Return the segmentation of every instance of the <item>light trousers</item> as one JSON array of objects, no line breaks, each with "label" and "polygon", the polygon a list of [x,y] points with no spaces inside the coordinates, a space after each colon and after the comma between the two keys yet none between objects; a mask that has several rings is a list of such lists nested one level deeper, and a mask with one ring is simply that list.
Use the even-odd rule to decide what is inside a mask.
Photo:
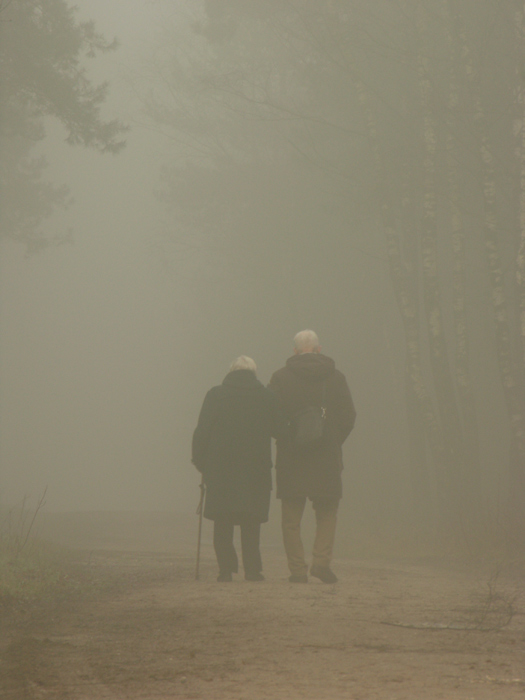
[{"label": "light trousers", "polygon": [[[294,499],[282,499],[282,529],[284,546],[288,561],[289,568],[292,575],[305,575],[309,569],[305,559],[304,548],[302,543],[300,526],[306,503],[306,497]],[[316,517],[316,532],[312,555],[312,566],[328,567],[332,560],[337,518],[338,501],[323,503],[313,503]]]}]

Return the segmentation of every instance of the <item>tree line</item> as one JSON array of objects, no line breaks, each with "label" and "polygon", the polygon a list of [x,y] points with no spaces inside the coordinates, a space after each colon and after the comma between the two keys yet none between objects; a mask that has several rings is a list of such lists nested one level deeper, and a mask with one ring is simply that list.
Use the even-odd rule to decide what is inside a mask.
[{"label": "tree line", "polygon": [[[524,3],[468,0],[369,2],[362,0],[244,3],[233,0],[215,0],[203,3],[187,22],[188,35],[176,41],[176,29],[166,29],[166,40],[149,69],[150,87],[143,95],[150,120],[176,142],[177,157],[164,173],[164,198],[176,215],[178,238],[199,236],[209,248],[229,246],[228,264],[249,266],[254,260],[282,271],[283,285],[296,290],[313,252],[320,278],[334,272],[338,259],[352,254],[356,218],[382,230],[389,274],[405,339],[405,390],[414,514],[430,527],[476,522],[494,496],[481,466],[479,409],[489,381],[503,408],[495,400],[492,421],[501,422],[505,434],[503,492],[496,506],[511,528],[522,530],[522,505],[525,494],[525,122]],[[345,294],[344,282],[336,293]]]},{"label": "tree line", "polygon": [[[523,533],[522,505],[525,495],[525,8],[520,0],[381,0],[279,1],[209,0],[187,3],[172,25],[167,22],[150,61],[143,64],[136,87],[142,97],[146,121],[172,143],[171,160],[162,167],[160,197],[174,221],[170,234],[185,251],[194,250],[216,267],[250,281],[248,294],[255,305],[263,294],[269,304],[281,302],[292,319],[307,288],[315,284],[324,290],[312,303],[321,309],[336,295],[343,307],[348,292],[344,261],[369,242],[381,231],[381,249],[399,314],[405,349],[404,388],[414,519],[422,529],[481,523],[487,505],[503,513],[508,529]],[[7,235],[36,245],[40,221],[67,200],[67,191],[44,181],[45,163],[31,158],[32,145],[44,137],[43,118],[51,114],[65,124],[69,142],[116,153],[122,146],[123,124],[99,117],[108,86],[93,86],[86,77],[83,61],[94,53],[114,49],[89,23],[77,23],[67,0],[13,0],[0,5],[2,90],[2,189],[10,203],[2,219]],[[500,463],[485,465],[483,434],[488,420],[502,426],[503,492],[495,497],[491,475],[501,470]]]}]

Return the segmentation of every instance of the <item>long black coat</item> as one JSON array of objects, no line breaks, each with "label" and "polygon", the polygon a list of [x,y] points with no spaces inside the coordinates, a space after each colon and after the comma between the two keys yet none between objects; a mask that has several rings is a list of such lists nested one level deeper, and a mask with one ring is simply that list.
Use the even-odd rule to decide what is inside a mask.
[{"label": "long black coat", "polygon": [[269,387],[280,397],[285,414],[289,419],[299,410],[311,405],[321,405],[324,385],[325,389],[326,424],[326,442],[321,446],[306,450],[296,447],[290,435],[281,437],[277,442],[276,466],[277,480],[277,497],[287,499],[307,497],[313,501],[331,501],[340,499],[342,495],[342,445],[354,427],[356,413],[351,395],[344,375],[336,369],[333,359],[319,353],[304,353],[290,357],[283,368],[273,374]]},{"label": "long black coat", "polygon": [[204,517],[213,521],[219,516],[227,515],[236,518],[243,514],[248,514],[261,523],[268,520],[272,478],[271,437],[279,437],[287,428],[275,395],[258,381],[254,373],[248,370],[236,370],[228,374],[221,385],[213,388],[206,395],[193,437],[192,452],[192,462],[203,475],[206,486],[206,497]]}]

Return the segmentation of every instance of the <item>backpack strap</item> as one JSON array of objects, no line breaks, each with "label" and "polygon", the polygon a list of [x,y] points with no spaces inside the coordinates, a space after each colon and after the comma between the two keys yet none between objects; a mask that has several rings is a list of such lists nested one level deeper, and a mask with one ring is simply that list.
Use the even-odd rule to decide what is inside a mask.
[{"label": "backpack strap", "polygon": [[323,381],[322,394],[321,405],[322,417],[324,418],[326,414],[326,405],[325,407],[326,399],[326,388],[327,382],[325,381],[327,380]]}]

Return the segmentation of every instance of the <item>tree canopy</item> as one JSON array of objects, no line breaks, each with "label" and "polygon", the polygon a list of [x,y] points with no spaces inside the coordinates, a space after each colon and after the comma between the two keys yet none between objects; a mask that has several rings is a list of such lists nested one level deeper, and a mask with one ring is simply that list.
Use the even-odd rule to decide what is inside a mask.
[{"label": "tree canopy", "polygon": [[21,241],[30,249],[47,244],[38,227],[56,208],[66,206],[69,200],[66,186],[57,186],[45,180],[46,158],[34,156],[34,147],[45,138],[45,118],[50,117],[59,121],[67,131],[67,143],[93,149],[103,153],[118,153],[126,143],[123,138],[124,126],[119,120],[103,120],[101,109],[108,92],[107,82],[95,86],[88,76],[85,62],[99,53],[115,50],[117,41],[108,41],[97,31],[93,22],[77,21],[75,9],[67,0],[3,0],[0,4],[0,146],[1,150],[0,183],[3,204],[1,218],[2,236]]}]

